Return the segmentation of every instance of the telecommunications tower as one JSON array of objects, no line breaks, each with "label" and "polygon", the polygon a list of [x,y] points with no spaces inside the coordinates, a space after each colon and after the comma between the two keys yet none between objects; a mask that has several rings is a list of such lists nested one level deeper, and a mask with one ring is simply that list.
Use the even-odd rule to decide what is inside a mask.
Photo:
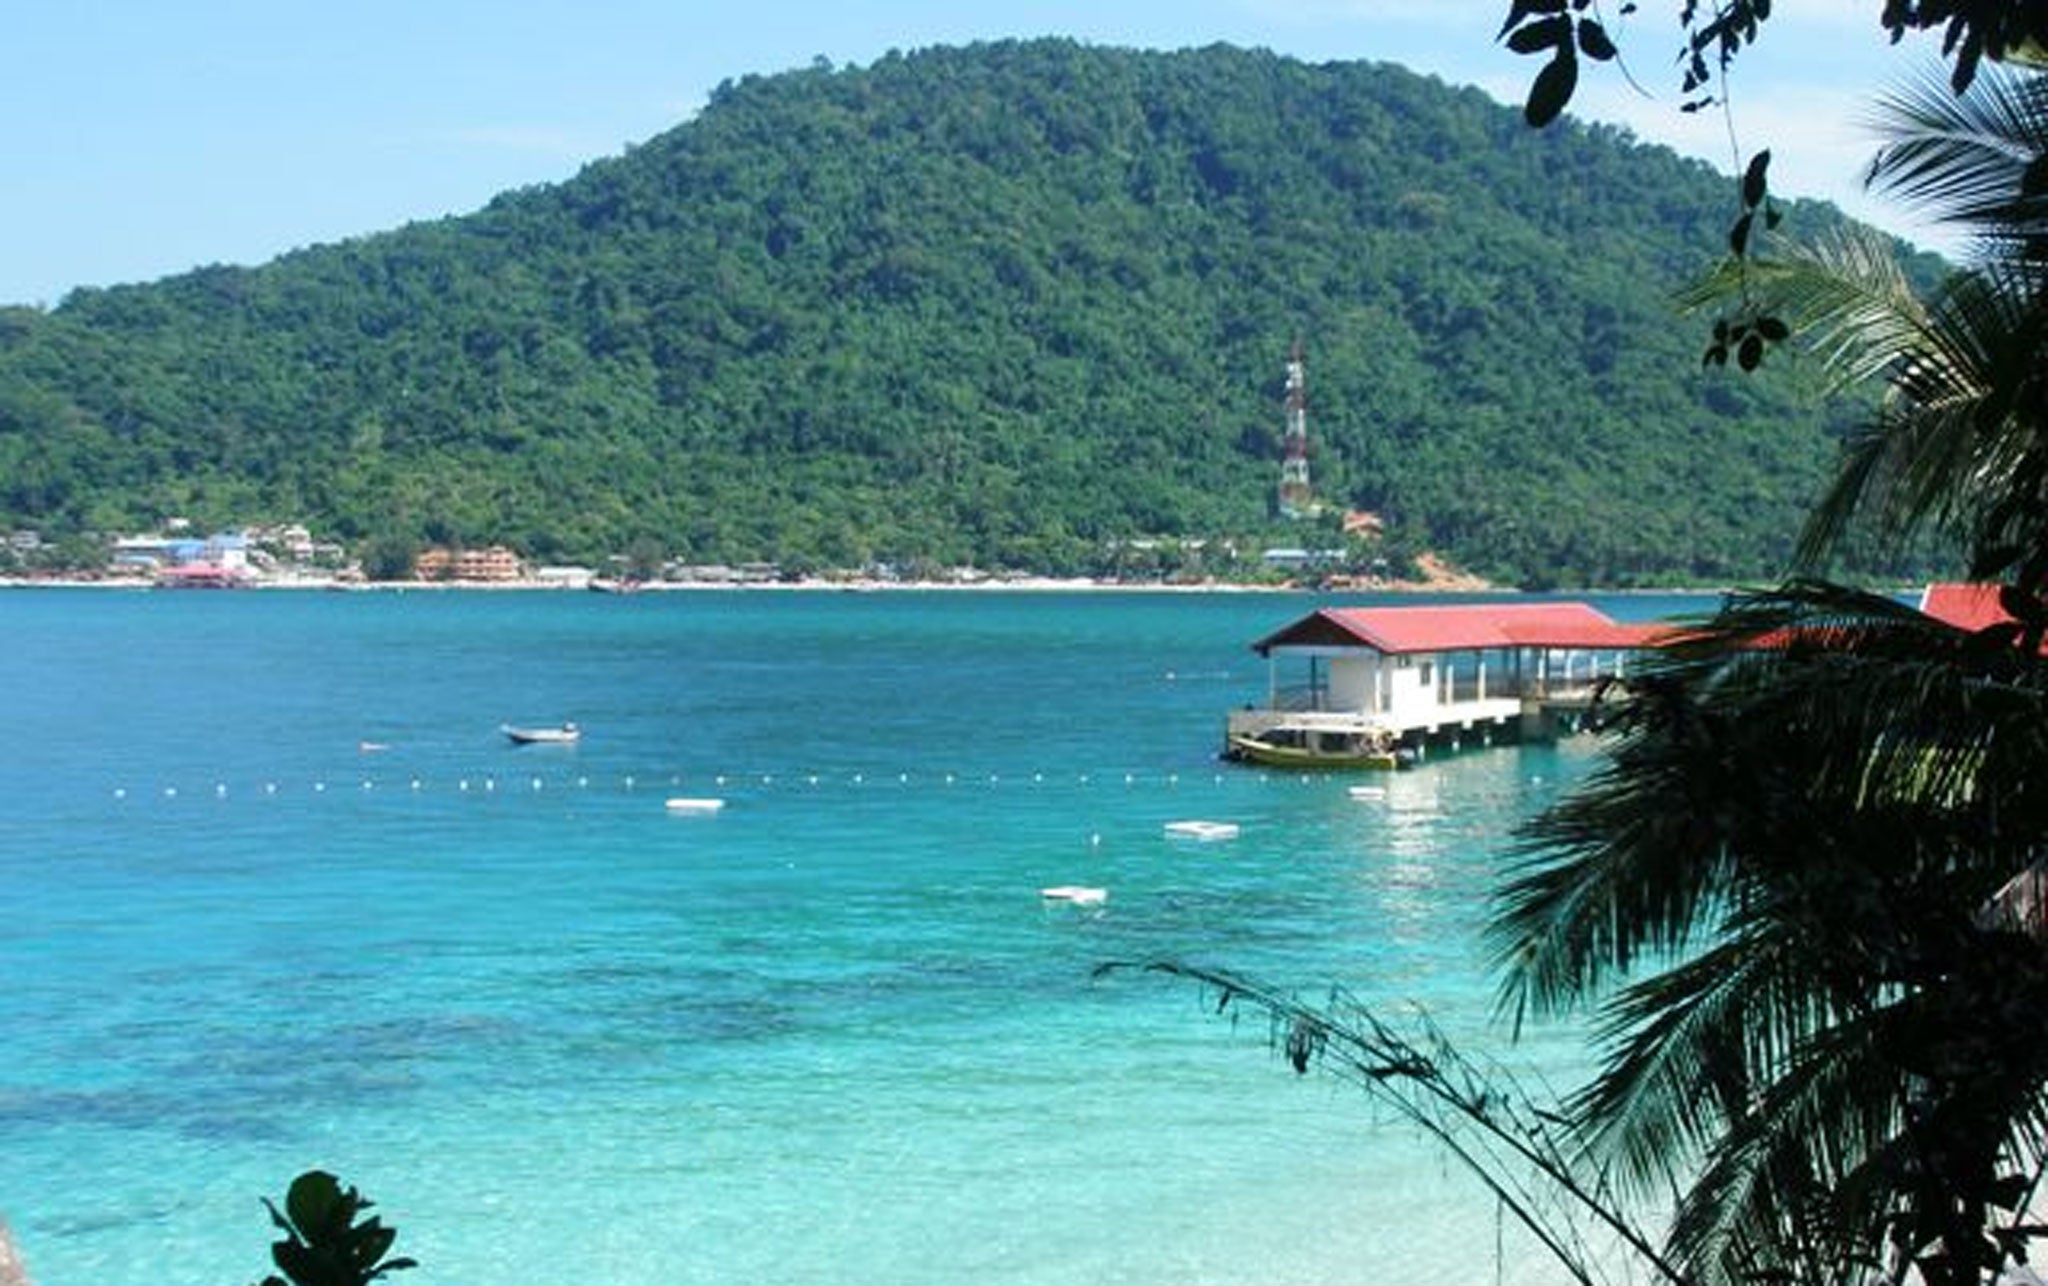
[{"label": "telecommunications tower", "polygon": [[1297,338],[1286,366],[1285,417],[1281,471],[1277,495],[1278,510],[1282,516],[1292,519],[1312,516],[1315,509],[1309,474],[1305,374],[1305,362],[1301,343]]}]

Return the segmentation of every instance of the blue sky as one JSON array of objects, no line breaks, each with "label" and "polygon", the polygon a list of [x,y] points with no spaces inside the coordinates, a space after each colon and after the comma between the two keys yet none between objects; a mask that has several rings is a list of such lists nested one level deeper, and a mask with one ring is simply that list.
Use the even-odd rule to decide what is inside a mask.
[{"label": "blue sky", "polygon": [[[360,0],[343,6],[291,0],[62,0],[16,6],[0,59],[0,150],[8,170],[0,211],[0,303],[55,304],[71,287],[147,280],[209,263],[256,264],[289,250],[478,208],[500,190],[567,179],[586,161],[612,154],[686,120],[721,80],[803,66],[818,58],[864,64],[889,51],[1004,37],[1071,36],[1094,44],[1174,49],[1227,41],[1313,60],[1389,60],[1517,102],[1535,67],[1493,43],[1505,0],[752,0]],[[1876,21],[1879,0],[1801,0],[1778,6],[1761,47],[1736,66],[1735,125],[1745,148],[1770,144],[1780,191],[1825,197],[1909,237],[1921,234],[1895,211],[1857,199],[1856,172],[1871,146],[1857,122],[1874,89],[1935,55],[1927,39],[1891,52]],[[1687,117],[1676,111],[1677,0],[1642,0],[1622,43],[1647,99],[1611,72],[1584,82],[1574,109],[1731,168],[1727,121],[1713,112]]]}]

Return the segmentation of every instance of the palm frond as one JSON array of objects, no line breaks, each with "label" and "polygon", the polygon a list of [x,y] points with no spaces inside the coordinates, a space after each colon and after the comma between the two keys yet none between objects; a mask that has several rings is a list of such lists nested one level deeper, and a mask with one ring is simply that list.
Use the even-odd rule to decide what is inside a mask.
[{"label": "palm frond", "polygon": [[1351,1083],[1439,1142],[1546,1249],[1575,1282],[1590,1286],[1615,1275],[1614,1243],[1629,1252],[1619,1269],[1629,1279],[1636,1267],[1673,1286],[1690,1286],[1658,1248],[1655,1236],[1637,1222],[1633,1207],[1615,1198],[1598,1175],[1586,1176],[1573,1164],[1574,1138],[1566,1115],[1523,1087],[1512,1073],[1496,1064],[1475,1064],[1425,1018],[1408,1035],[1342,989],[1332,989],[1322,1003],[1309,1003],[1276,988],[1224,971],[1177,961],[1099,965],[1097,975],[1142,970],[1195,981],[1217,993],[1219,1014],[1248,1008],[1269,1020],[1269,1042],[1299,1074],[1318,1069]]},{"label": "palm frond", "polygon": [[[1814,1033],[1796,1059],[1762,1087],[1752,1110],[1732,1122],[1678,1208],[1670,1239],[1672,1250],[1703,1283],[1745,1283],[1753,1266],[1818,1261],[1811,1281],[1854,1281],[1851,1266],[1869,1266],[1882,1251],[1884,1201],[1865,1209],[1843,1189],[1842,1176],[1853,1171],[1892,1134],[1898,1122],[1899,1074],[1866,1023],[1850,1022]],[[1850,1229],[1865,1229],[1865,1236],[1843,1235]]]},{"label": "palm frond", "polygon": [[[1735,860],[1802,844],[1816,821],[1817,791],[1833,788],[1842,813],[1861,807],[1873,761],[1882,768],[1898,756],[1923,775],[1944,763],[1945,747],[1962,734],[1926,675],[1931,647],[1956,644],[1960,633],[1889,599],[1815,583],[1795,583],[1772,593],[1736,597],[1723,612],[1640,667],[1612,721],[1618,735],[1608,762],[1571,795],[1523,827],[1487,932],[1492,957],[1503,973],[1502,1007],[1517,1021],[1577,1005],[1646,958],[1679,954],[1734,901]],[[1908,684],[1923,691],[1921,699],[1900,705],[1898,692]],[[1900,719],[1918,718],[1914,736],[1900,735]]]},{"label": "palm frond", "polygon": [[2048,146],[2048,87],[2039,75],[1993,70],[1978,78],[1967,94],[1952,93],[1944,78],[1928,73],[1908,79],[1879,99],[1871,124],[1888,140],[1869,165],[1865,182],[1874,191],[1939,221],[1964,228],[1976,243],[1972,258],[2040,258],[2030,251],[2048,231],[2048,191],[2035,177]]},{"label": "palm frond", "polygon": [[1649,1192],[1689,1177],[1710,1144],[1747,1106],[1749,1060],[1743,1056],[1754,1008],[1776,1008],[1773,998],[1789,993],[1796,1007],[1805,989],[1787,985],[1785,957],[1753,942],[1726,941],[1629,989],[1607,1013],[1604,1028],[1612,1050],[1598,1077],[1573,1100],[1574,1118],[1586,1123],[1587,1154],[1603,1164],[1613,1161],[1617,1175],[1636,1191]]}]

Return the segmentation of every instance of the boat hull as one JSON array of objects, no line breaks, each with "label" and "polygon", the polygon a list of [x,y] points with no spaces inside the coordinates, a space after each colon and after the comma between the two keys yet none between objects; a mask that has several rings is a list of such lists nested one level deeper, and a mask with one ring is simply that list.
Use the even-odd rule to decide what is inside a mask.
[{"label": "boat hull", "polygon": [[558,728],[520,728],[507,725],[501,728],[502,733],[515,745],[550,744],[573,745],[580,740],[580,730],[570,726]]},{"label": "boat hull", "polygon": [[1323,770],[1367,770],[1390,771],[1403,766],[1400,754],[1390,749],[1354,750],[1330,750],[1280,745],[1259,740],[1250,736],[1238,735],[1229,738],[1229,757],[1237,761],[1272,767]]}]

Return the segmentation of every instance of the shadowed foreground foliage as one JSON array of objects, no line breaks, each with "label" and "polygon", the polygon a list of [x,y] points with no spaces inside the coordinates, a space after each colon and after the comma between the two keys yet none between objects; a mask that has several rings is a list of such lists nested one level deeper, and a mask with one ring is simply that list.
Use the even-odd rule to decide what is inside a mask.
[{"label": "shadowed foreground foliage", "polygon": [[289,1187],[283,1212],[265,1198],[272,1222],[285,1236],[272,1244],[272,1259],[284,1276],[268,1275],[260,1286],[365,1286],[394,1272],[417,1267],[416,1261],[405,1257],[386,1258],[396,1238],[396,1229],[384,1227],[378,1218],[356,1219],[374,1205],[353,1187],[343,1188],[333,1175],[315,1169],[299,1175]]}]

